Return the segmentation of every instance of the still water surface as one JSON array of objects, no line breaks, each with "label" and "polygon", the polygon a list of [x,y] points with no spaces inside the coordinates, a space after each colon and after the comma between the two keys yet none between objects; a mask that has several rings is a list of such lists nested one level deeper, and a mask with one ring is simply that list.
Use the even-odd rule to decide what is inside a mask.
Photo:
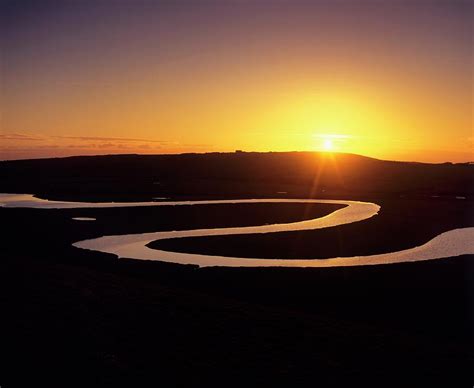
[{"label": "still water surface", "polygon": [[133,207],[140,206],[168,206],[214,204],[249,203],[317,203],[346,205],[345,207],[321,218],[297,222],[245,227],[219,228],[160,232],[111,236],[106,236],[74,243],[75,247],[114,254],[118,256],[143,260],[154,260],[203,266],[253,267],[258,266],[314,267],[353,266],[395,263],[428,260],[474,253],[474,228],[455,229],[439,235],[424,245],[401,251],[376,255],[330,258],[323,260],[291,260],[226,257],[172,252],[147,248],[147,244],[153,241],[174,238],[199,237],[221,235],[250,234],[297,231],[319,229],[365,220],[376,215],[381,208],[377,204],[366,202],[339,200],[279,199],[214,200],[204,201],[179,201],[122,203],[116,202],[98,203],[51,201],[40,199],[28,194],[0,194],[0,206],[9,207],[23,207],[56,209],[69,208]]}]

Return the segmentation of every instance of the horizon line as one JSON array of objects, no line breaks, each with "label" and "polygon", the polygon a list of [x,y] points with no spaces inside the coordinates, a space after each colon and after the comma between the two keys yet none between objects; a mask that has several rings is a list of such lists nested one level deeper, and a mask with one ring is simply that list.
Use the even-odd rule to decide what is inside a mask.
[{"label": "horizon line", "polygon": [[461,162],[456,162],[448,160],[441,162],[431,162],[412,160],[383,159],[356,153],[332,151],[315,150],[315,151],[302,150],[284,151],[248,151],[239,149],[234,151],[218,151],[196,152],[159,153],[119,153],[97,154],[82,154],[62,156],[49,156],[33,158],[22,158],[0,159],[0,162],[13,162],[58,159],[79,158],[85,158],[121,156],[139,156],[143,157],[164,156],[196,155],[217,154],[267,154],[271,153],[276,154],[307,153],[333,155],[351,155],[380,161],[404,163],[413,163],[439,165],[445,164],[460,165],[474,165],[474,160],[468,160]]}]

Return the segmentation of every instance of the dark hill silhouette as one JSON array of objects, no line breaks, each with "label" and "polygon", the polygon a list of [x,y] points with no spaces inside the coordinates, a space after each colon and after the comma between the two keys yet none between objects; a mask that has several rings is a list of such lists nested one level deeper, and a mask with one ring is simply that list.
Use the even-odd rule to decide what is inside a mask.
[{"label": "dark hill silhouette", "polygon": [[305,152],[275,153],[236,152],[232,153],[185,154],[175,155],[119,155],[74,157],[0,162],[0,191],[34,193],[51,198],[102,200],[106,198],[127,200],[148,199],[152,196],[179,197],[273,196],[284,194],[290,197],[327,196],[351,196],[380,195],[398,196],[406,194],[415,195],[442,195],[471,196],[474,192],[474,166],[469,164],[433,164],[406,162],[384,161],[352,154],[332,154]]}]

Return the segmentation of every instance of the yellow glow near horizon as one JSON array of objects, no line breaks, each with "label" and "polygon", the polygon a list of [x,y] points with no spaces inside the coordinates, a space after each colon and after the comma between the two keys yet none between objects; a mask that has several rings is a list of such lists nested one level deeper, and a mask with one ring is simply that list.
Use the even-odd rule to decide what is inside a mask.
[{"label": "yellow glow near horizon", "polygon": [[[28,115],[16,115],[17,128],[37,128],[37,132],[8,131],[25,135],[2,141],[5,147],[12,146],[12,154],[29,156],[112,153],[167,153],[247,150],[253,151],[323,151],[355,153],[384,159],[430,161],[465,161],[470,159],[469,136],[470,121],[458,105],[446,106],[435,116],[429,114],[434,108],[436,99],[423,93],[401,98],[405,94],[392,88],[390,93],[380,94],[376,97],[368,91],[321,90],[317,95],[312,95],[301,89],[287,95],[282,85],[267,95],[253,86],[239,88],[235,84],[231,93],[226,89],[215,91],[216,95],[202,101],[195,95],[179,90],[172,91],[163,87],[159,92],[170,97],[165,103],[151,91],[141,96],[129,92],[130,97],[120,97],[114,106],[109,106],[107,98],[90,107],[88,114],[81,114],[83,104],[68,104],[67,99],[59,107],[46,99],[37,103]],[[453,138],[445,128],[458,127],[458,138]],[[254,90],[248,97],[244,91]],[[28,136],[39,140],[25,140]],[[124,90],[119,96],[127,96]]]},{"label": "yellow glow near horizon", "polygon": [[47,11],[36,14],[36,6],[19,6],[0,26],[7,60],[0,76],[0,159],[122,153],[232,152],[237,149],[249,151],[320,151],[331,147],[331,152],[354,153],[384,159],[437,162],[473,160],[472,47],[470,7],[457,4],[420,7],[407,5],[393,9],[382,2],[369,2],[348,8],[339,2],[283,2],[267,7],[252,1],[218,7],[205,1],[199,6],[184,2],[173,6],[157,1],[152,4],[96,6],[94,2],[77,2],[85,5],[78,13],[74,8],[44,6]]}]

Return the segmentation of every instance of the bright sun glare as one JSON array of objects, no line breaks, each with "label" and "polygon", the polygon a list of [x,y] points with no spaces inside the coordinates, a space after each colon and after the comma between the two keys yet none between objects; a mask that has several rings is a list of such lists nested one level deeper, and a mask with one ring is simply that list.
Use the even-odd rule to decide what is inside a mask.
[{"label": "bright sun glare", "polygon": [[323,143],[323,148],[325,151],[329,151],[333,150],[334,146],[333,145],[333,141],[330,139],[325,139]]}]

